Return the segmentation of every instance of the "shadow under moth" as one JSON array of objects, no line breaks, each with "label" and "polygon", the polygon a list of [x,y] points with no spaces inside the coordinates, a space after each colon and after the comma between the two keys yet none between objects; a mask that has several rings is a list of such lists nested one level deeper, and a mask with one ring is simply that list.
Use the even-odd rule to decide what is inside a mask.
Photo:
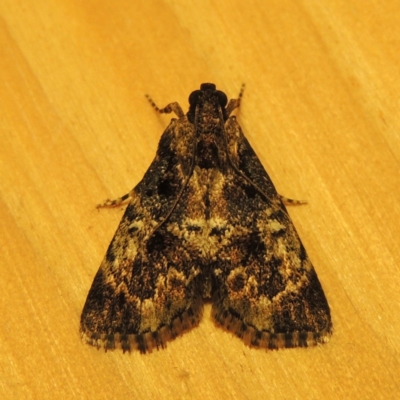
[{"label": "shadow under moth", "polygon": [[213,84],[205,83],[189,95],[189,110],[186,116],[177,102],[160,109],[150,100],[157,111],[176,114],[163,134],[154,160],[138,185],[128,194],[114,201],[108,201],[101,206],[116,206],[128,199],[128,205],[90,289],[81,317],[80,332],[84,341],[99,348],[112,349],[118,347],[125,351],[136,349],[143,353],[165,347],[166,343],[199,323],[202,313],[204,299],[212,299],[212,316],[216,323],[241,338],[250,346],[271,349],[311,346],[328,341],[332,328],[329,306],[317,276],[284,205],[284,199],[279,195],[231,112],[240,105],[241,93],[238,99],[227,100],[227,96]]}]

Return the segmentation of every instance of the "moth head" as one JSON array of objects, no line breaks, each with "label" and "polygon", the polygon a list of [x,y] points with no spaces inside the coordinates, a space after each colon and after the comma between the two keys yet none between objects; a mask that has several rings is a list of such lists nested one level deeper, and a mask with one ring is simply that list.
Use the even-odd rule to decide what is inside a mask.
[{"label": "moth head", "polygon": [[204,83],[200,85],[200,90],[196,90],[191,93],[189,97],[189,101],[190,107],[188,112],[188,116],[191,121],[194,116],[194,113],[197,106],[201,106],[207,102],[212,103],[220,107],[224,110],[226,106],[228,101],[227,97],[225,93],[216,89],[216,85],[211,83]]}]

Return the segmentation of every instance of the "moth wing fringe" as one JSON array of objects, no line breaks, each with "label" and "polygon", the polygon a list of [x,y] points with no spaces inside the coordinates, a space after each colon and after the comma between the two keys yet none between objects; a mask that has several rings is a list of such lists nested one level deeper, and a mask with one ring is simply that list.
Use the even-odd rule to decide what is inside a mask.
[{"label": "moth wing fringe", "polygon": [[121,349],[124,353],[137,350],[141,353],[150,353],[155,349],[163,349],[167,347],[167,342],[172,340],[193,328],[197,326],[202,316],[203,306],[202,299],[200,298],[193,303],[191,307],[186,310],[180,315],[175,318],[169,325],[163,325],[157,331],[132,334],[123,334],[119,333],[111,334],[92,332],[88,330],[80,329],[81,337],[84,342],[100,349],[108,350]]},{"label": "moth wing fringe", "polygon": [[260,331],[242,321],[229,312],[218,312],[218,310],[212,309],[212,316],[217,325],[240,338],[241,338],[248,347],[257,348],[263,348],[269,350],[275,350],[287,348],[304,347],[311,347],[328,342],[333,331],[330,326],[318,332],[297,331],[285,333],[273,333],[265,331]]}]

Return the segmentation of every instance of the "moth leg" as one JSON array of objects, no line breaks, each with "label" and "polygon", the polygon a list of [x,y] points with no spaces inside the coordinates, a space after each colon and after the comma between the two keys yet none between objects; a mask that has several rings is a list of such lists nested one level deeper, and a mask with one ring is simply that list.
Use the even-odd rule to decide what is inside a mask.
[{"label": "moth leg", "polygon": [[165,108],[160,109],[151,98],[150,96],[146,94],[146,97],[152,106],[157,112],[161,114],[164,113],[168,114],[172,112],[174,112],[178,117],[179,118],[183,118],[185,114],[184,113],[180,105],[176,102],[171,103],[164,107]]},{"label": "moth leg", "polygon": [[237,99],[230,99],[228,104],[226,108],[226,112],[228,116],[232,113],[233,110],[240,107],[241,100],[243,96],[245,85],[246,84],[242,84],[241,91],[240,89],[239,95]]},{"label": "moth leg", "polygon": [[307,204],[307,201],[305,200],[301,200],[291,199],[281,195],[279,195],[280,198],[282,202],[286,205],[300,205]]},{"label": "moth leg", "polygon": [[123,196],[113,200],[108,199],[103,203],[97,205],[96,207],[97,209],[101,208],[110,207],[116,207],[118,206],[127,200],[132,197],[133,189],[132,191],[124,195]]}]

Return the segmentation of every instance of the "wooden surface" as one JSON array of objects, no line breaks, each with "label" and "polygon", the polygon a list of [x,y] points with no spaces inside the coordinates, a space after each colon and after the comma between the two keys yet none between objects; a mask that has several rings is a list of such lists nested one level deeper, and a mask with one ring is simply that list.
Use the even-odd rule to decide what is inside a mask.
[{"label": "wooden surface", "polygon": [[[399,397],[400,305],[400,173],[400,1],[394,0],[249,1],[201,1],[193,3],[181,1],[44,1],[28,2],[5,0],[0,1],[0,190],[0,316],[0,398],[167,399],[387,399]],[[308,205],[288,209],[321,280],[332,310],[334,333],[329,344],[315,348],[269,352],[246,348],[240,340],[213,325],[208,305],[200,326],[169,344],[167,349],[147,355],[103,352],[81,343],[78,331],[80,313],[93,278],[124,210],[96,210],[95,205],[109,197],[114,198],[129,191],[140,179],[153,158],[159,138],[171,117],[157,115],[143,96],[148,92],[160,107],[177,100],[187,110],[187,96],[203,82],[214,82],[231,97],[236,97],[243,82],[247,85],[238,119],[244,131],[281,194],[308,200]]]}]

